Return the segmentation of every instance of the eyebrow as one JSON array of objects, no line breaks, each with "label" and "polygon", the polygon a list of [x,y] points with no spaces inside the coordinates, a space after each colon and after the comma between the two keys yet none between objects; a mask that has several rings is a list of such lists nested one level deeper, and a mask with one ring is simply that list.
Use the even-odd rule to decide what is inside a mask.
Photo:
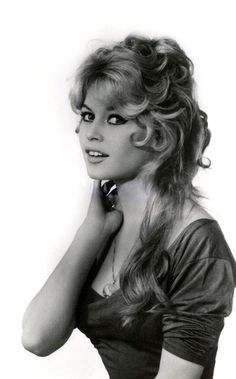
[{"label": "eyebrow", "polygon": [[82,104],[81,108],[85,107],[86,108],[92,112],[92,109],[90,108],[84,103],[85,104]]},{"label": "eyebrow", "polygon": [[[83,104],[82,104],[81,108],[85,107],[86,108],[90,111],[93,112],[91,108],[87,105],[85,103]],[[107,111],[111,111],[115,109],[111,106],[107,107],[106,108]]]}]

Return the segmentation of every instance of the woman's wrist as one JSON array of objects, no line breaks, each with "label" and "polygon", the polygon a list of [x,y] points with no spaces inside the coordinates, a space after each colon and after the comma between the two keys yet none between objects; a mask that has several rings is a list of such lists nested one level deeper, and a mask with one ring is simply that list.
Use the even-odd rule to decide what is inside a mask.
[{"label": "woman's wrist", "polygon": [[110,228],[108,227],[107,226],[105,222],[103,223],[100,221],[93,219],[86,218],[81,226],[80,231],[82,230],[82,233],[84,233],[90,238],[93,240],[103,240],[109,238],[111,234]]}]

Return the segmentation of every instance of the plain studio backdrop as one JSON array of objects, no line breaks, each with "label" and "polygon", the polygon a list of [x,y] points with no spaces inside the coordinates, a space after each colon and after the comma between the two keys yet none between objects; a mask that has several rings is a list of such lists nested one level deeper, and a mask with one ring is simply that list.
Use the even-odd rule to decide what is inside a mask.
[{"label": "plain studio backdrop", "polygon": [[[86,54],[100,44],[99,40],[121,40],[130,32],[142,33],[150,37],[168,36],[177,40],[195,64],[195,75],[200,106],[208,113],[212,140],[205,154],[212,160],[212,168],[206,172],[200,171],[196,181],[210,200],[205,202],[208,209],[218,221],[234,254],[236,250],[235,215],[236,211],[235,202],[235,90],[236,86],[235,73],[236,62],[235,51],[235,15],[233,9],[233,1],[131,1],[125,0],[115,1],[17,1],[2,2],[0,13],[1,56],[0,61],[1,118],[0,159],[2,167],[1,174],[1,314],[2,378],[45,379],[104,379],[108,378],[99,356],[85,336],[76,329],[69,341],[59,350],[48,357],[40,358],[24,350],[21,345],[21,320],[27,304],[40,288],[68,247],[76,231],[84,219],[90,197],[92,181],[87,175],[80,150],[78,136],[74,132],[76,125],[76,117],[70,109],[68,94],[73,73],[77,65]],[[235,378],[235,354],[236,310],[225,320],[225,327],[220,342],[214,378],[221,379],[226,376],[230,379]]]}]

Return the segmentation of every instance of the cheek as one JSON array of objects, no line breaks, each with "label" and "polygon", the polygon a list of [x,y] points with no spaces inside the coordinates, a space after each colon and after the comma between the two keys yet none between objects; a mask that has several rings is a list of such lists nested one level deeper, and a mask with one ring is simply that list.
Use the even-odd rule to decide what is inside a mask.
[{"label": "cheek", "polygon": [[78,135],[79,139],[80,146],[83,147],[85,139],[84,131],[83,128],[80,128]]},{"label": "cheek", "polygon": [[131,143],[126,141],[122,144],[116,147],[115,152],[114,150],[115,155],[120,162],[120,166],[127,167],[138,167],[144,163],[150,155],[141,148],[135,146]]}]

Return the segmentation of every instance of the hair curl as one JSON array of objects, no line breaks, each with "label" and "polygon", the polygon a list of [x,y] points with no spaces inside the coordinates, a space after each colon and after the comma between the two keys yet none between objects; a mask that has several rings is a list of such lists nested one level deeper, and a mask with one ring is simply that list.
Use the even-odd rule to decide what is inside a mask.
[{"label": "hair curl", "polygon": [[[121,271],[120,278],[120,286],[127,304],[121,311],[124,325],[131,323],[140,312],[162,312],[164,308],[172,306],[165,291],[165,281],[168,275],[168,254],[166,250],[166,245],[176,220],[181,216],[186,199],[190,199],[196,203],[201,195],[193,185],[192,181],[199,167],[206,168],[210,167],[210,161],[204,162],[203,154],[210,141],[211,134],[208,128],[207,115],[199,107],[194,95],[193,64],[180,47],[174,40],[168,38],[150,39],[146,37],[130,34],[122,41],[109,46],[99,48],[87,57],[76,72],[75,81],[70,93],[72,109],[78,114],[90,86],[94,85],[107,90],[102,93],[107,97],[106,101],[118,111],[127,119],[135,119],[139,126],[146,129],[146,138],[142,141],[135,140],[135,135],[131,136],[136,147],[146,146],[154,152],[152,160],[145,164],[140,174],[146,183],[151,183],[155,196],[149,201],[140,230],[141,247],[130,254]],[[157,205],[159,212],[155,212]]]}]

